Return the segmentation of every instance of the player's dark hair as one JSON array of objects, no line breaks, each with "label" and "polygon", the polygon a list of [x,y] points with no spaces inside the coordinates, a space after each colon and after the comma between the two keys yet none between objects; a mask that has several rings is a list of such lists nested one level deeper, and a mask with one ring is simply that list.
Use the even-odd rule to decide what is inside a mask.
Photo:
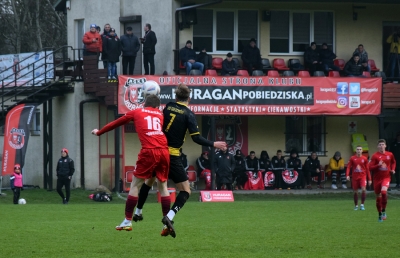
[{"label": "player's dark hair", "polygon": [[282,150],[277,150],[277,153],[282,153]]},{"label": "player's dark hair", "polygon": [[252,154],[256,154],[255,153],[254,151],[250,151],[250,155]]},{"label": "player's dark hair", "polygon": [[380,143],[385,143],[386,145],[386,140],[384,139],[379,139],[378,141],[378,145]]},{"label": "player's dark hair", "polygon": [[181,83],[181,84],[178,85],[175,91],[177,101],[181,101],[185,102],[188,101],[188,100],[190,96],[190,90],[186,84]]},{"label": "player's dark hair", "polygon": [[145,107],[150,107],[155,108],[159,107],[161,103],[160,104],[160,100],[158,96],[154,95],[148,95],[145,100],[144,108]]}]

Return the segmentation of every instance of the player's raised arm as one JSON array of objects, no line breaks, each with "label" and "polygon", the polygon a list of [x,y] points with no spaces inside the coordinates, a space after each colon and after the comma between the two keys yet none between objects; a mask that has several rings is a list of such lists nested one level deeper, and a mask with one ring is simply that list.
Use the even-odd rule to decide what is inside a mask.
[{"label": "player's raised arm", "polygon": [[128,113],[123,116],[107,124],[101,129],[100,130],[96,129],[92,130],[92,132],[91,133],[97,136],[99,136],[118,127],[127,123],[131,120],[132,120],[132,118]]}]

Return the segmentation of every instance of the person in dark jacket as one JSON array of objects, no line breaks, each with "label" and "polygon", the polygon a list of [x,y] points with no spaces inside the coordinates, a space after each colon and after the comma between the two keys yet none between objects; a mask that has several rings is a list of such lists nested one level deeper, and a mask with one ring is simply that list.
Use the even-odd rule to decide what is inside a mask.
[{"label": "person in dark jacket", "polygon": [[197,56],[196,58],[196,62],[199,62],[203,64],[204,66],[204,70],[208,69],[212,69],[212,55],[208,54],[205,47],[203,47],[200,52]]},{"label": "person in dark jacket", "polygon": [[108,67],[108,59],[107,55],[104,50],[105,48],[106,39],[109,35],[109,34],[111,27],[108,23],[104,25],[104,29],[102,34],[101,35],[103,47],[102,45],[103,52],[102,53],[101,60],[103,61],[103,65],[104,69],[107,69]]},{"label": "person in dark jacket", "polygon": [[237,75],[237,65],[235,61],[233,61],[233,56],[230,52],[226,55],[226,59],[222,62],[222,66],[221,75]]},{"label": "person in dark jacket", "polygon": [[335,71],[340,71],[340,68],[334,65],[334,61],[333,61],[336,57],[332,50],[328,49],[328,47],[327,43],[323,43],[322,45],[322,49],[319,51],[319,55],[320,61],[322,68],[325,73],[326,77],[328,75],[329,71],[329,69],[331,69]]},{"label": "person in dark jacket", "polygon": [[[302,167],[302,163],[298,156],[298,153],[296,149],[292,149],[290,153],[290,157],[287,159],[286,164],[286,168],[290,170],[294,170],[298,172],[301,185],[303,185],[302,180],[304,176],[303,175]],[[299,185],[295,188],[299,189],[302,187]]]},{"label": "person in dark jacket", "polygon": [[396,165],[395,172],[396,184],[396,188],[400,189],[400,131],[396,135],[396,139],[390,146],[389,151],[393,153],[394,156],[397,164],[399,164],[399,165]]},{"label": "person in dark jacket", "polygon": [[243,190],[244,184],[247,182],[248,178],[246,174],[246,168],[244,156],[242,154],[241,150],[236,150],[236,155],[234,156],[235,164],[234,174],[234,178],[236,182],[236,188],[235,186],[236,191],[238,189]]},{"label": "person in dark jacket", "polygon": [[216,180],[217,186],[217,190],[221,190],[222,185],[225,185],[227,190],[232,190],[233,176],[233,172],[235,168],[235,159],[234,161],[233,155],[228,152],[226,147],[225,147],[218,152],[215,157]]},{"label": "person in dark jacket", "polygon": [[273,172],[275,176],[275,184],[277,188],[281,188],[282,184],[281,182],[282,180],[282,173],[285,169],[286,167],[286,163],[284,158],[282,154],[283,154],[281,150],[277,150],[276,155],[271,160],[271,166],[273,170]]},{"label": "person in dark jacket", "polygon": [[358,46],[353,53],[354,54],[358,53],[360,57],[360,61],[363,66],[364,66],[366,71],[370,72],[371,70],[371,68],[369,64],[368,63],[368,54],[364,48],[363,44],[359,44]]},{"label": "person in dark jacket", "polygon": [[317,188],[323,189],[322,188],[321,183],[322,173],[320,169],[320,162],[318,159],[316,152],[312,152],[310,156],[305,160],[303,171],[305,178],[307,186],[307,189],[312,189],[311,184],[311,177],[316,176],[318,176]]},{"label": "person in dark jacket", "polygon": [[351,59],[347,62],[344,68],[344,71],[347,76],[352,77],[365,77],[363,74],[363,73],[366,69],[366,67],[362,65],[363,64],[359,61],[360,59],[359,54],[357,53],[355,53]]},{"label": "person in dark jacket", "polygon": [[106,39],[107,40],[105,44],[106,47],[104,51],[107,55],[108,59],[108,79],[110,79],[117,80],[116,65],[117,62],[119,62],[119,57],[121,54],[121,45],[120,40],[115,34],[115,29],[111,28],[109,35]]},{"label": "person in dark jacket", "polygon": [[249,156],[246,157],[245,164],[246,171],[250,172],[252,173],[254,178],[257,178],[258,174],[259,169],[260,171],[259,161],[257,157],[255,156],[255,152],[253,151],[251,151]]},{"label": "person in dark jacket", "polygon": [[[68,153],[68,149],[64,148],[61,151],[61,157],[58,162],[57,165],[56,171],[57,177],[57,191],[63,201],[63,204],[68,204],[70,197],[70,187],[71,179],[75,171],[74,165],[74,161],[69,157]],[[62,188],[64,185],[65,187],[66,195],[65,197]]]},{"label": "person in dark jacket", "polygon": [[189,75],[192,69],[196,69],[200,70],[203,75],[204,65],[205,64],[196,61],[196,54],[195,50],[192,49],[192,43],[189,39],[186,43],[185,47],[181,49],[180,50],[179,54],[180,60],[186,69],[186,74]]},{"label": "person in dark jacket", "polygon": [[[157,45],[157,40],[156,35],[151,29],[151,25],[147,23],[144,28],[145,32],[144,38],[140,38],[141,42],[143,45],[143,51],[142,49],[143,55],[143,62],[145,71],[145,75],[153,75],[155,74],[154,55],[156,54],[155,47],[156,43]],[[149,71],[149,67],[150,65],[150,69]]]},{"label": "person in dark jacket", "polygon": [[252,75],[253,68],[257,70],[262,70],[261,57],[260,51],[258,47],[256,45],[256,40],[253,38],[251,38],[249,44],[250,45],[245,46],[242,52],[242,56],[241,56],[243,63],[244,67],[246,67],[248,71],[249,75]]},{"label": "person in dark jacket", "polygon": [[133,75],[134,73],[135,62],[137,54],[137,53],[140,49],[140,44],[138,38],[134,35],[132,31],[132,27],[127,27],[126,30],[126,34],[121,37],[120,42],[121,40],[122,60],[123,71],[122,74],[125,75]]},{"label": "person in dark jacket", "polygon": [[310,47],[308,47],[304,53],[304,62],[306,69],[309,69],[310,75],[313,76],[314,72],[321,68],[320,67],[320,59],[318,51],[316,49],[316,44],[315,42],[311,42]]},{"label": "person in dark jacket", "polygon": [[268,171],[270,171],[272,167],[271,162],[268,155],[267,151],[263,150],[260,155],[259,161],[260,169],[262,172],[263,179],[265,177],[265,173]]},{"label": "person in dark jacket", "polygon": [[208,151],[204,151],[201,155],[196,161],[197,169],[197,174],[199,178],[201,178],[205,179],[206,186],[206,190],[211,190],[211,172],[210,167],[211,169],[209,158]]}]

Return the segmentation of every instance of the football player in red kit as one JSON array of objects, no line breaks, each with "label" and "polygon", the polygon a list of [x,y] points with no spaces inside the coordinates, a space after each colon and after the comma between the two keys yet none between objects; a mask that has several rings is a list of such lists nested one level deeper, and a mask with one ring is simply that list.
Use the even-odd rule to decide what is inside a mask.
[{"label": "football player in red kit", "polygon": [[138,196],[139,188],[143,183],[145,179],[152,178],[154,172],[158,181],[157,185],[161,196],[161,203],[163,216],[167,215],[170,208],[171,201],[167,187],[167,183],[170,159],[166,136],[162,130],[164,120],[163,115],[158,108],[160,105],[160,99],[155,95],[148,95],[145,100],[144,108],[140,108],[127,112],[125,115],[106,125],[101,130],[93,129],[92,134],[99,136],[117,127],[133,121],[142,147],[139,153],[135,171],[134,170],[131,186],[126,203],[125,210],[125,220],[115,229],[130,231],[132,230],[132,221],[133,212],[138,200]]},{"label": "football player in red kit", "polygon": [[370,170],[372,173],[374,184],[374,189],[376,196],[376,206],[379,213],[378,221],[381,222],[387,218],[386,212],[387,198],[387,191],[389,187],[391,178],[391,173],[395,173],[396,162],[394,157],[392,153],[385,150],[386,146],[386,142],[383,138],[378,141],[378,151],[372,155],[369,165]]},{"label": "football player in red kit", "polygon": [[368,179],[368,185],[371,185],[372,182],[368,164],[368,159],[364,156],[361,155],[363,150],[361,146],[357,146],[355,155],[351,157],[347,165],[346,173],[347,181],[351,180],[350,179],[350,168],[352,171],[352,186],[354,193],[354,200],[355,206],[354,210],[358,210],[358,190],[360,187],[362,191],[361,194],[361,203],[360,210],[365,210],[364,204],[366,197],[366,184]]}]

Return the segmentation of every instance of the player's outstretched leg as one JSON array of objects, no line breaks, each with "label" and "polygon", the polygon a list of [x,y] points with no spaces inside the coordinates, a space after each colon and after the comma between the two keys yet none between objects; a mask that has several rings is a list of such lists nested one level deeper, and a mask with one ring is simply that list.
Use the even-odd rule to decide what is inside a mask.
[{"label": "player's outstretched leg", "polygon": [[161,236],[166,236],[171,235],[174,239],[176,236],[176,234],[173,226],[174,222],[169,219],[168,216],[164,216],[161,222],[164,224],[163,229],[161,233]]},{"label": "player's outstretched leg", "polygon": [[131,223],[134,207],[135,207],[139,197],[128,195],[125,208],[125,218],[123,222],[118,226],[116,226],[116,230],[120,231],[122,230],[131,231],[132,229],[132,223]]}]

